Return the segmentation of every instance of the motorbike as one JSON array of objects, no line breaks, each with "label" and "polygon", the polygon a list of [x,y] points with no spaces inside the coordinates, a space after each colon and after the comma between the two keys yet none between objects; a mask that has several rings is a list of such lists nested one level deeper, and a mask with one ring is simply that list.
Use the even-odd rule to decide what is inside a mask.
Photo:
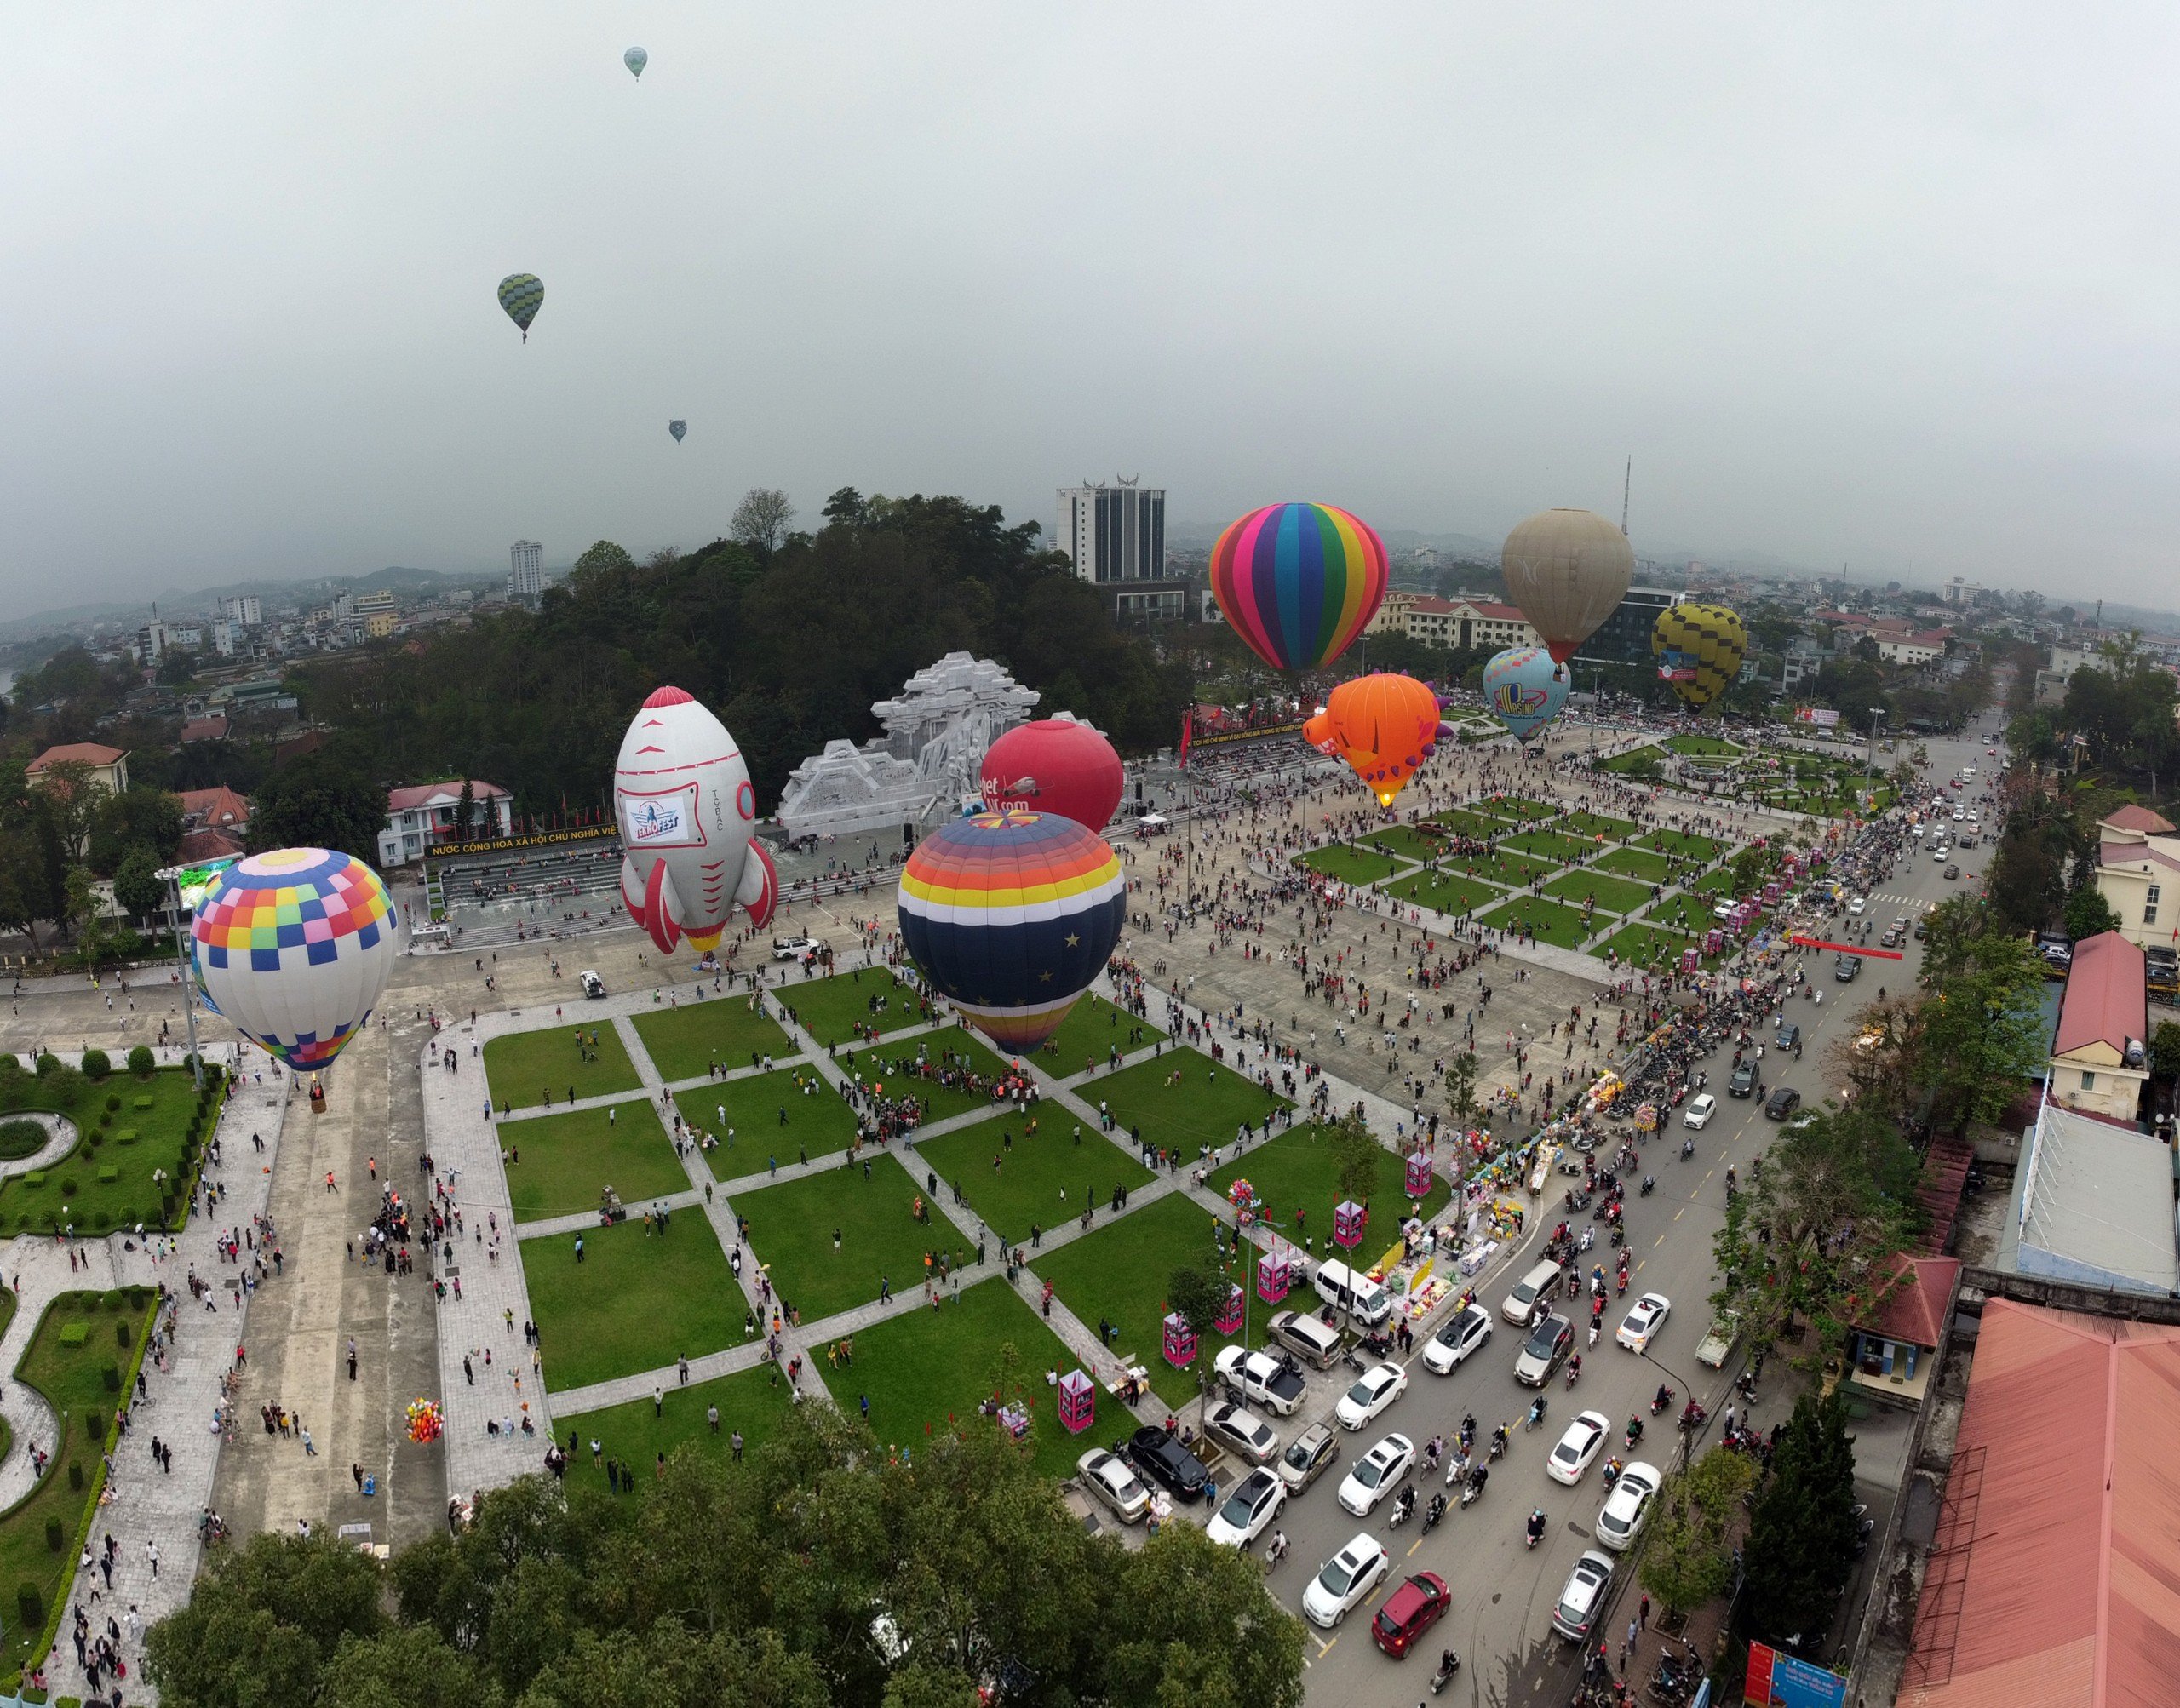
[{"label": "motorbike", "polygon": [[1506,1426],[1503,1424],[1494,1431],[1487,1457],[1488,1461],[1494,1462],[1503,1457],[1508,1444],[1508,1434]]},{"label": "motorbike", "polygon": [[1640,1419],[1631,1418],[1625,1433],[1624,1445],[1626,1449],[1631,1451],[1638,1446],[1643,1438],[1644,1428]]},{"label": "motorbike", "polygon": [[1389,1523],[1389,1528],[1397,1528],[1413,1515],[1415,1504],[1415,1492],[1412,1486],[1403,1489],[1397,1500]]},{"label": "motorbike", "polygon": [[1683,1430],[1692,1430],[1701,1428],[1707,1420],[1707,1410],[1698,1401],[1690,1400],[1681,1413],[1680,1426]]},{"label": "motorbike", "polygon": [[1526,1541],[1528,1548],[1534,1549],[1543,1538],[1546,1528],[1546,1517],[1541,1509],[1533,1510],[1526,1526]]},{"label": "motorbike", "polygon": [[1459,1656],[1449,1650],[1442,1654],[1438,1667],[1431,1678],[1431,1688],[1433,1694],[1440,1694],[1459,1671],[1460,1664]]},{"label": "motorbike", "polygon": [[1655,1187],[1655,1176],[1646,1175],[1642,1179],[1638,1190],[1638,1195],[1647,1197],[1652,1194]]},{"label": "motorbike", "polygon": [[1460,1503],[1464,1509],[1479,1498],[1488,1480],[1488,1472],[1485,1467],[1479,1465],[1472,1470],[1465,1482]]},{"label": "motorbike", "polygon": [[1433,1494],[1426,1508],[1421,1528],[1423,1533],[1427,1534],[1442,1521],[1447,1510],[1447,1502],[1443,1493]]},{"label": "motorbike", "polygon": [[1459,1455],[1449,1459],[1444,1481],[1448,1487],[1456,1486],[1468,1473],[1472,1467],[1472,1459],[1465,1450]]},{"label": "motorbike", "polygon": [[1677,1396],[1673,1389],[1662,1385],[1651,1401],[1650,1412],[1652,1416],[1659,1415],[1670,1407]]},{"label": "motorbike", "polygon": [[1524,1428],[1533,1430],[1541,1426],[1547,1410],[1547,1401],[1540,1396],[1534,1401],[1527,1414]]},{"label": "motorbike", "polygon": [[1680,1153],[1683,1161],[1693,1157],[1695,1148],[1695,1142],[1692,1136],[1684,1138]]},{"label": "motorbike", "polygon": [[1566,1369],[1565,1385],[1570,1391],[1575,1388],[1580,1374],[1580,1366],[1578,1356],[1575,1360],[1571,1361]]},{"label": "motorbike", "polygon": [[1619,1248],[1624,1246],[1626,1238],[1624,1227],[1615,1223],[1610,1229],[1609,1244],[1613,1248]]}]

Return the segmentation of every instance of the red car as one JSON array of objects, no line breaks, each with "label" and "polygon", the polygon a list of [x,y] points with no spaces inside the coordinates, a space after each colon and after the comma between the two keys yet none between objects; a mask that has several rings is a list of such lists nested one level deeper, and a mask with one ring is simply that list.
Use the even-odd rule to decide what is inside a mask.
[{"label": "red car", "polygon": [[1410,1577],[1385,1599],[1372,1622],[1372,1634],[1379,1648],[1395,1659],[1403,1658],[1449,1606],[1451,1594],[1445,1581],[1435,1573],[1422,1572]]}]

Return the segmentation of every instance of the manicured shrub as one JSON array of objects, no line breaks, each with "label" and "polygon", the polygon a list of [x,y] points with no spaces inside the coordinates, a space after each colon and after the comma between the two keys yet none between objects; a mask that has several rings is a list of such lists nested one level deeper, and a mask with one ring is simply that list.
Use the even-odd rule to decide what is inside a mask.
[{"label": "manicured shrub", "polygon": [[37,1122],[26,1119],[0,1123],[0,1159],[16,1160],[35,1155],[47,1142],[49,1136],[46,1129]]},{"label": "manicured shrub", "polygon": [[68,1470],[69,1482],[72,1490],[82,1490],[86,1483],[83,1468],[80,1462],[72,1462]]},{"label": "manicured shrub", "polygon": [[109,1075],[112,1070],[110,1057],[103,1050],[94,1048],[85,1051],[82,1059],[81,1071],[92,1080],[102,1080]]},{"label": "manicured shrub", "polygon": [[127,1069],[131,1075],[146,1078],[156,1070],[156,1058],[153,1052],[149,1046],[140,1045],[132,1048],[128,1053],[126,1060]]},{"label": "manicured shrub", "polygon": [[121,1386],[121,1375],[118,1366],[109,1363],[101,1372],[102,1384],[109,1392],[119,1392]]},{"label": "manicured shrub", "polygon": [[58,1057],[49,1052],[40,1054],[35,1060],[35,1072],[42,1079],[49,1077],[51,1074],[60,1069],[63,1065]]},{"label": "manicured shrub", "polygon": [[133,1328],[129,1322],[124,1320],[117,1321],[114,1326],[118,1344],[125,1349],[131,1345],[133,1338]]}]

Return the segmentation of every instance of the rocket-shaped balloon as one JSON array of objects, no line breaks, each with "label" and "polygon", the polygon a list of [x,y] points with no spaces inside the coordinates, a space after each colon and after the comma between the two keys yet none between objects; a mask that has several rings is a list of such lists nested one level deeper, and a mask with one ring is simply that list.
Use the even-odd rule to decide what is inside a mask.
[{"label": "rocket-shaped balloon", "polygon": [[617,764],[614,807],[625,852],[621,877],[622,901],[663,953],[670,954],[682,937],[700,952],[714,949],[737,904],[760,927],[771,920],[777,898],[777,880],[769,856],[754,836],[756,817],[754,788],[737,744],[719,719],[684,690],[662,686],[645,700],[623,738]]}]

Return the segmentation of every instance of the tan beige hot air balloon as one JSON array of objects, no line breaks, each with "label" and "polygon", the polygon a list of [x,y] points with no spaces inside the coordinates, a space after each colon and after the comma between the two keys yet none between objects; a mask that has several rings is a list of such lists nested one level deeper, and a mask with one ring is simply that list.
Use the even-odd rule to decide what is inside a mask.
[{"label": "tan beige hot air balloon", "polygon": [[1553,508],[1534,514],[1512,530],[1502,549],[1502,569],[1506,589],[1555,661],[1563,664],[1619,605],[1631,584],[1634,559],[1627,540],[1615,524],[1598,513],[1580,508]]}]

